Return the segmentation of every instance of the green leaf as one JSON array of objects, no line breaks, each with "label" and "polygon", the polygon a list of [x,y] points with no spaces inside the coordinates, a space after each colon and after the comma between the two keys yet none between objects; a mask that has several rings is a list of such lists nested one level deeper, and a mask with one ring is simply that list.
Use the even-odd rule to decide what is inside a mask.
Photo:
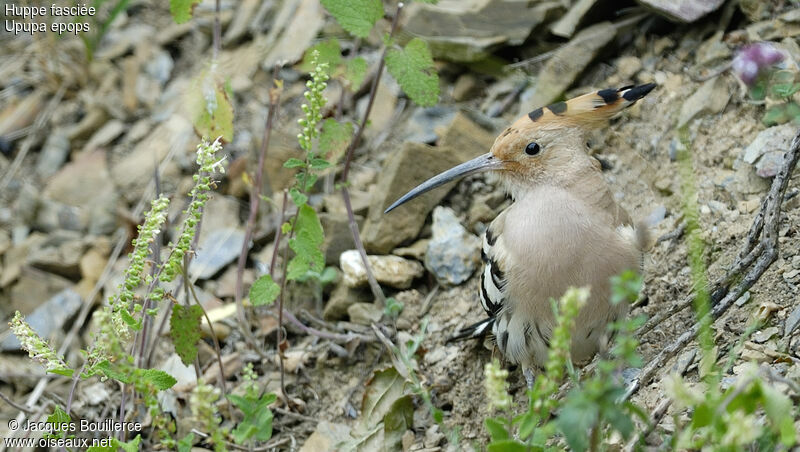
[{"label": "green leaf", "polygon": [[117,369],[111,367],[111,363],[106,360],[94,365],[94,370],[102,374],[107,378],[110,378],[123,383],[127,384],[131,383],[131,379],[129,375],[125,373],[121,372]]},{"label": "green leaf", "polygon": [[598,416],[598,405],[591,400],[585,397],[584,393],[573,390],[572,394],[568,398],[555,422],[557,427],[564,435],[570,448],[575,451],[580,452],[587,450],[589,446],[589,442],[587,433],[593,425],[597,422]]},{"label": "green leaf", "polygon": [[318,43],[307,49],[301,62],[297,67],[298,70],[305,73],[311,72],[316,69],[312,64],[314,51],[318,51],[318,57],[317,64],[328,63],[328,73],[333,71],[341,62],[341,50],[339,40],[332,38]]},{"label": "green leaf", "polygon": [[485,426],[489,432],[492,443],[496,442],[509,439],[509,434],[504,423],[497,419],[493,418],[486,418],[484,421]]},{"label": "green leaf", "polygon": [[170,388],[176,384],[177,380],[171,375],[164,371],[156,369],[136,369],[136,377],[141,379],[146,382],[153,385],[157,390],[165,390]]},{"label": "green leaf", "polygon": [[350,91],[355,92],[359,90],[365,78],[367,70],[367,61],[362,57],[357,57],[347,61],[343,77],[348,83],[348,87]]},{"label": "green leaf", "polygon": [[406,431],[413,427],[413,421],[414,407],[411,395],[406,395],[394,401],[383,419],[384,423],[384,450],[390,451],[393,450],[402,450],[402,437]]},{"label": "green leaf", "polygon": [[788,122],[791,118],[787,116],[787,111],[786,104],[779,104],[771,106],[767,109],[762,119],[762,121],[765,125],[769,126],[781,124]]},{"label": "green leaf", "polygon": [[125,452],[138,452],[140,449],[140,444],[142,439],[141,434],[137,434],[135,438],[127,442],[122,442],[114,438],[115,445],[120,448]]},{"label": "green leaf", "polygon": [[250,301],[253,306],[269,306],[275,301],[280,292],[280,286],[274,282],[272,278],[269,274],[265,274],[257,279],[250,288],[249,295]]},{"label": "green leaf", "polygon": [[194,434],[190,432],[186,435],[179,441],[177,445],[178,449],[178,452],[191,452],[192,447],[194,443]]},{"label": "green leaf", "polygon": [[365,39],[375,24],[384,14],[383,7],[381,0],[321,0],[322,4],[344,29],[354,35]]},{"label": "green leaf", "polygon": [[202,308],[198,305],[185,306],[177,304],[174,305],[170,319],[170,335],[176,352],[181,359],[183,364],[188,366],[195,362],[197,354],[197,345],[201,336],[201,332],[200,328],[203,312]]},{"label": "green leaf", "polygon": [[629,415],[617,406],[615,404],[610,410],[606,411],[604,416],[610,425],[621,434],[624,439],[628,439],[633,431],[635,426]]},{"label": "green leaf", "polygon": [[324,269],[324,256],[320,249],[324,239],[324,235],[322,227],[315,210],[306,204],[299,206],[295,224],[295,237],[289,240],[289,246],[296,254],[289,263],[287,267],[287,278],[290,280],[296,280],[303,276],[309,269],[320,272]]},{"label": "green leaf", "polygon": [[178,24],[185,23],[191,19],[194,6],[200,2],[200,0],[170,0],[170,12],[174,20]]},{"label": "green leaf", "polygon": [[326,169],[332,166],[328,161],[322,158],[312,158],[309,163],[310,163],[310,168],[313,170],[317,170],[317,171]]},{"label": "green leaf", "polygon": [[320,275],[319,279],[320,283],[324,286],[331,283],[335,282],[338,276],[338,272],[335,267],[326,267]]},{"label": "green leaf", "polygon": [[204,71],[194,82],[190,94],[190,109],[192,116],[192,121],[197,132],[201,136],[212,140],[221,136],[224,141],[229,142],[233,141],[233,121],[234,115],[231,100],[222,83],[212,71]]},{"label": "green leaf", "polygon": [[781,421],[779,426],[780,438],[781,443],[788,447],[790,447],[796,444],[798,440],[798,433],[795,429],[793,420],[791,416],[785,416]]},{"label": "green leaf", "polygon": [[403,50],[391,49],[386,56],[386,66],[389,72],[398,82],[405,93],[416,103],[422,106],[433,106],[438,102],[439,90],[439,79],[434,67],[430,50],[426,42],[418,38],[414,38],[407,44]]},{"label": "green leaf", "polygon": [[530,449],[525,445],[516,440],[512,439],[508,439],[506,440],[496,441],[492,441],[487,447],[487,452],[525,452],[529,450],[537,450],[534,448]]},{"label": "green leaf", "polygon": [[141,329],[141,323],[134,319],[129,312],[125,309],[121,309],[119,312],[123,321],[130,327],[135,330]]},{"label": "green leaf", "polygon": [[786,98],[791,96],[798,91],[800,91],[800,84],[794,83],[781,83],[770,86],[770,92],[773,97]]},{"label": "green leaf", "polygon": [[307,203],[308,197],[304,194],[296,187],[292,187],[289,191],[289,194],[292,199],[294,204],[299,207]]},{"label": "green leaf", "polygon": [[244,413],[244,418],[235,429],[231,432],[237,444],[243,444],[250,439],[254,438],[258,441],[266,441],[270,439],[272,435],[272,428],[273,414],[268,407],[277,400],[277,396],[271,392],[258,398],[246,397],[231,394],[226,397]]},{"label": "green leaf", "polygon": [[386,304],[384,308],[384,313],[388,318],[396,319],[404,309],[404,304],[392,297],[386,298]]},{"label": "green leaf", "polygon": [[759,386],[761,390],[764,410],[771,423],[775,426],[779,426],[787,417],[791,422],[792,418],[792,402],[787,396],[770,386],[762,382]]},{"label": "green leaf", "polygon": [[49,373],[51,373],[68,377],[70,377],[74,374],[74,370],[73,369],[65,368],[58,368],[56,369],[48,370]]},{"label": "green leaf", "polygon": [[339,122],[334,119],[330,118],[323,122],[319,140],[319,148],[320,152],[325,154],[327,160],[335,164],[344,154],[353,136],[354,125],[349,122]]},{"label": "green leaf", "polygon": [[58,425],[71,422],[71,418],[69,414],[67,414],[64,410],[59,407],[61,406],[56,405],[52,414],[47,417],[47,422],[53,425]]},{"label": "green leaf", "polygon": [[698,429],[709,425],[713,422],[714,418],[714,411],[707,402],[701,404],[696,406],[693,415],[691,424],[693,428]]},{"label": "green leaf", "polygon": [[303,167],[305,166],[305,162],[303,160],[296,158],[290,158],[283,164],[284,168],[298,168]]}]

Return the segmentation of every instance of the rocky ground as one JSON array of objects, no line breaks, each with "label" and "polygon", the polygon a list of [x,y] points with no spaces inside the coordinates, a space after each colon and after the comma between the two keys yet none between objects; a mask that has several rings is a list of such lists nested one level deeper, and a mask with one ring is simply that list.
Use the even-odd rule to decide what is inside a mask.
[{"label": "rocky ground", "polygon": [[[636,219],[647,219],[659,241],[645,259],[643,302],[633,311],[653,317],[682,303],[691,289],[676,153],[679,127],[688,126],[709,280],[719,280],[734,262],[797,126],[791,123],[767,128],[762,122],[765,105],[748,101],[743,85],[728,69],[737,49],[748,42],[771,41],[787,55],[782,64],[794,69],[800,58],[800,11],[787,1],[672,2],[716,7],[712,14],[684,17],[629,1],[624,8],[611,1],[488,2],[477,11],[443,0],[440,9],[413,4],[404,14],[401,33],[429,38],[440,75],[442,94],[437,107],[417,108],[387,76],[382,80],[371,119],[350,176],[354,208],[375,271],[385,293],[405,305],[396,322],[383,321],[399,340],[418,334],[424,318],[428,322],[417,371],[449,425],[458,426],[464,440],[485,443],[483,366],[494,354],[478,342],[445,343],[451,333],[484,317],[477,296],[480,234],[509,201],[487,176],[475,176],[427,195],[392,215],[381,214],[387,205],[423,179],[486,151],[502,127],[535,107],[595,89],[653,82],[659,87],[590,139],[590,149],[610,167],[605,173],[621,205]],[[196,137],[182,98],[208,59],[213,2],[202,2],[190,23],[176,26],[161,3],[139,0],[113,23],[89,65],[80,40],[4,36],[0,41],[4,62],[0,69],[0,315],[7,320],[19,309],[39,332],[57,346],[71,339],[66,358],[79,363],[78,351],[90,341],[92,311],[115,291],[127,262],[127,246],[155,189],[154,164],[158,164],[158,190],[181,200],[190,188]],[[381,34],[353,43],[314,0],[222,2],[223,42],[219,65],[234,94],[235,139],[224,147],[231,165],[207,208],[190,276],[222,342],[226,376],[234,387],[243,364],[251,361],[269,391],[280,389],[274,349],[277,321],[270,310],[254,311],[252,326],[266,353],[253,351],[239,332],[234,309],[235,262],[243,243],[248,194],[242,175],[253,170],[266,116],[271,69],[277,61],[298,62],[307,46],[333,36],[374,65],[379,53]],[[276,412],[275,437],[286,439],[279,447],[311,451],[324,450],[347,435],[359,414],[365,384],[373,371],[392,362],[369,326],[384,316],[369,289],[351,238],[341,197],[334,187],[334,173],[322,180],[310,202],[320,210],[326,237],[325,260],[339,272],[336,282],[325,287],[293,286],[288,306],[304,323],[329,332],[360,334],[363,340],[335,341],[307,334],[290,324],[286,388],[303,405],[300,413]],[[790,180],[779,224],[779,258],[715,325],[719,349],[728,351],[756,316],[766,322],[747,342],[730,379],[746,360],[761,363],[790,378],[800,379],[800,188],[797,174]],[[281,164],[300,152],[294,139],[305,80],[297,68],[288,63],[277,73],[285,82],[282,107],[267,159],[265,193],[278,193],[293,178]],[[18,342],[5,330],[0,337],[0,391],[23,404],[45,372],[18,350]],[[181,402],[195,383],[195,370],[180,365],[168,340],[159,342],[151,364],[175,374],[180,384],[163,407],[177,415],[179,435],[193,426]],[[640,351],[646,363],[695,323],[691,309],[682,309],[640,334]],[[244,273],[245,286],[269,269],[277,211],[264,207]],[[91,381],[78,386],[75,408],[82,416],[101,418],[120,404],[116,385]],[[661,376],[680,361],[689,380],[696,379],[696,343],[690,343],[633,397],[650,413],[665,397]],[[438,450],[444,437],[421,403],[405,442],[411,450]],[[332,81],[327,114],[358,118],[367,101],[366,88],[352,96]],[[66,379],[51,378],[32,406],[65,399],[69,386]],[[201,371],[212,381],[217,377],[213,350],[208,339],[200,350]],[[525,403],[523,378],[514,371],[511,384],[517,401]],[[14,418],[18,411],[2,403],[0,418]],[[669,415],[654,435],[672,431]],[[170,218],[176,218],[185,205],[174,201]]]}]

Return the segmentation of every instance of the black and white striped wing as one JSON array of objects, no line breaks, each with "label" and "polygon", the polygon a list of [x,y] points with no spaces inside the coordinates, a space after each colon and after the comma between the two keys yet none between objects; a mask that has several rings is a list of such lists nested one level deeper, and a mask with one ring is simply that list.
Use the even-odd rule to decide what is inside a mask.
[{"label": "black and white striped wing", "polygon": [[505,218],[504,211],[491,223],[484,234],[481,253],[483,268],[480,280],[480,290],[479,295],[481,304],[488,318],[462,329],[452,337],[449,341],[474,338],[481,338],[492,331],[496,317],[503,308],[506,297],[505,291],[507,284],[504,271],[505,255],[502,240],[499,240]]}]

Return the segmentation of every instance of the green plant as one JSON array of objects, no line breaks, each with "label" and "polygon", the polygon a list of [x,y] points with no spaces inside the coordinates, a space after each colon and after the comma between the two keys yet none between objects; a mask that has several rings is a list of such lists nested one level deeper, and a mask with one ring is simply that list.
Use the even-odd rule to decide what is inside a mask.
[{"label": "green plant", "polygon": [[[143,404],[160,433],[166,432],[170,422],[159,407],[157,393],[173,386],[177,381],[163,370],[142,368],[143,342],[136,339],[142,333],[146,317],[154,316],[166,299],[174,299],[161,285],[171,282],[182,270],[185,256],[192,254],[191,245],[209,192],[215,185],[212,175],[223,170],[223,160],[216,156],[222,150],[219,141],[211,143],[203,141],[197,148],[198,172],[195,176],[195,186],[190,192],[191,200],[176,243],[171,243],[167,259],[159,264],[152,264],[148,257],[165,221],[169,202],[163,195],[154,200],[133,243],[133,250],[129,255],[129,263],[116,295],[109,297],[107,305],[95,312],[95,319],[98,329],[89,348],[83,352],[85,360],[78,370],[72,368],[42,339],[30,327],[18,312],[10,323],[12,330],[31,357],[40,361],[49,372],[73,377],[73,391],[79,380],[99,376],[103,379],[112,379],[132,388],[141,398]],[[199,321],[202,308],[177,306],[172,325],[176,349],[185,362],[191,362],[196,354],[196,345],[199,340]],[[69,416],[71,395],[63,413]],[[150,265],[155,265],[154,271],[150,271]]]},{"label": "green plant", "polygon": [[[501,415],[485,419],[485,425],[491,437],[487,450],[497,452],[535,450],[562,450],[561,439],[574,451],[599,450],[605,438],[615,432],[628,439],[634,432],[634,415],[646,419],[641,409],[623,399],[625,388],[618,375],[624,367],[642,365],[635,350],[638,345],[632,334],[643,322],[642,318],[623,320],[609,325],[609,335],[617,338],[607,358],[598,360],[595,373],[583,381],[573,380],[574,386],[561,401],[557,398],[559,387],[566,373],[576,376],[571,370],[570,347],[570,334],[577,314],[590,295],[588,289],[569,289],[555,306],[556,322],[544,372],[537,376],[534,386],[528,393],[528,410],[514,417],[506,380],[508,372],[500,368],[497,362],[487,363],[484,370],[489,407]],[[635,272],[626,272],[612,280],[614,301],[629,303],[636,299],[641,285],[641,278]]]},{"label": "green plant", "polygon": [[[396,79],[402,89],[412,101],[422,106],[433,106],[438,102],[439,90],[439,81],[428,44],[424,40],[417,38],[412,39],[403,47],[397,44],[393,38],[386,36],[384,41],[387,48],[385,55],[385,63],[390,75]],[[318,52],[320,62],[327,63],[334,77],[353,93],[360,88],[366,74],[367,64],[363,57],[356,57],[343,62],[339,40],[334,38],[319,43],[308,49],[299,67],[305,71],[314,68],[311,64],[313,52]],[[322,4],[334,17],[345,30],[359,37],[366,37],[383,14],[383,7],[380,1],[370,0],[351,2],[340,0],[323,0]]]},{"label": "green plant", "polygon": [[[696,449],[719,451],[733,451],[754,448],[758,450],[788,450],[800,441],[794,427],[795,421],[800,415],[790,398],[776,389],[769,381],[771,374],[764,375],[754,363],[747,364],[727,390],[722,388],[722,377],[727,374],[740,354],[743,343],[759,325],[751,325],[740,339],[740,343],[730,351],[726,366],[717,366],[718,350],[714,338],[706,276],[706,268],[703,256],[706,247],[700,236],[695,183],[690,155],[691,143],[687,129],[679,130],[680,143],[679,160],[683,199],[683,212],[687,222],[689,261],[695,295],[695,309],[699,325],[698,341],[703,354],[699,366],[701,381],[695,385],[688,384],[680,375],[674,374],[665,379],[665,390],[678,409],[674,416],[676,431],[668,440],[673,450]],[[689,421],[684,423],[678,415],[684,411],[689,414]]]},{"label": "green plant", "polygon": [[236,443],[241,445],[253,440],[266,441],[272,437],[272,427],[273,413],[268,407],[277,400],[277,396],[272,393],[260,395],[252,363],[248,363],[243,370],[242,375],[244,382],[244,395],[229,394],[227,398],[243,412],[244,418],[231,433]]},{"label": "green plant", "polygon": [[733,72],[745,85],[752,100],[766,103],[767,107],[762,120],[768,126],[785,123],[791,121],[800,121],[800,106],[794,98],[794,94],[800,91],[800,74],[794,66],[788,65],[784,68],[779,67],[786,56],[772,44],[767,42],[758,42],[744,47],[739,51],[732,63]]}]

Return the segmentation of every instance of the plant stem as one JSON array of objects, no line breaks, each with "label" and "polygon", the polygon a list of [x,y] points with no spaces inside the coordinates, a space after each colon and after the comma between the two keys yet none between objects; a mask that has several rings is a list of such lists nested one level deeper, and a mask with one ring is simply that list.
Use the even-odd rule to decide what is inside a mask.
[{"label": "plant stem", "polygon": [[208,324],[215,350],[220,372],[220,381],[222,392],[222,398],[225,399],[230,418],[233,419],[231,404],[227,399],[227,391],[226,387],[223,363],[221,357],[221,348],[212,323],[206,311],[201,304],[193,286],[193,284],[189,283],[188,287],[196,305],[199,306]]},{"label": "plant stem", "polygon": [[[349,172],[355,150],[366,126],[376,97],[379,84],[385,64],[385,60],[389,46],[385,45],[380,58],[375,76],[372,82],[367,105],[364,115],[347,150],[342,175],[342,193],[348,216],[349,224],[354,241],[366,271],[368,281],[374,296],[381,307],[385,306],[386,298],[375,278],[368,260],[366,251],[361,240],[360,235],[351,204],[349,192],[347,186]],[[399,1],[392,23],[389,38],[393,37],[396,31],[404,4]]]},{"label": "plant stem", "polygon": [[212,58],[215,63],[218,59],[219,54],[221,47],[221,24],[220,20],[221,0],[216,0],[215,5],[214,23],[213,34],[213,54]]},{"label": "plant stem", "polygon": [[[269,107],[258,158],[258,163],[250,193],[250,201],[249,212],[245,234],[245,239],[237,263],[237,269],[235,289],[235,300],[237,311],[237,316],[240,327],[249,344],[256,350],[260,350],[251,332],[242,301],[243,293],[243,274],[248,252],[248,247],[253,235],[259,209],[265,159],[269,145],[271,133],[279,105],[281,90],[276,87],[269,90]],[[276,65],[273,71],[273,84],[276,80],[280,66]],[[275,236],[280,235],[280,222]],[[272,266],[269,271],[272,273]]]},{"label": "plant stem", "polygon": [[[285,387],[285,371],[283,351],[281,350],[282,343],[285,339],[283,332],[283,325],[284,301],[287,282],[287,271],[288,255],[289,245],[284,249],[283,264],[283,274],[281,278],[281,289],[279,293],[278,304],[278,323],[276,343],[276,351],[279,357],[280,371],[280,382],[281,390],[285,406],[289,407],[288,398]],[[292,232],[296,223],[297,215],[295,213],[292,224]],[[284,207],[287,197],[287,192],[284,188]],[[273,257],[277,250],[276,248],[273,252]],[[292,233],[290,231],[290,238]]]}]

